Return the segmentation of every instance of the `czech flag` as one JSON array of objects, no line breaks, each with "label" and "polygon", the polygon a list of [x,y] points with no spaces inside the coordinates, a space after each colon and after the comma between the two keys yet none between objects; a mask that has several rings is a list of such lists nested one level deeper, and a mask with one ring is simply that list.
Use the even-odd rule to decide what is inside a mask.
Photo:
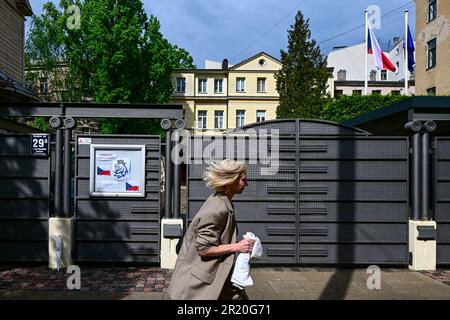
[{"label": "czech flag", "polygon": [[97,175],[111,176],[110,175],[110,170],[105,170],[100,167],[97,166]]},{"label": "czech flag", "polygon": [[139,191],[139,186],[137,185],[133,185],[127,182],[126,183],[126,191]]},{"label": "czech flag", "polygon": [[381,49],[377,39],[376,38],[372,30],[369,25],[368,32],[368,54],[373,54],[374,58],[375,66],[376,64],[377,69],[389,70],[395,73],[396,69],[396,68],[392,63],[386,56],[382,50]]}]

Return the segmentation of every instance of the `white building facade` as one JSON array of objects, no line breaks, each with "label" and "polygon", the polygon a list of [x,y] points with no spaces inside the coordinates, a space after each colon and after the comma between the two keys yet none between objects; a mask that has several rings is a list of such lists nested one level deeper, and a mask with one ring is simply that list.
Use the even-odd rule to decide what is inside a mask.
[{"label": "white building facade", "polygon": [[[394,72],[387,70],[377,70],[372,56],[368,55],[368,74],[365,76],[365,63],[366,47],[365,43],[360,44],[353,46],[336,48],[328,54],[327,66],[333,69],[334,89],[333,96],[341,94],[349,95],[356,93],[364,92],[364,83],[366,76],[369,81],[368,87],[369,94],[374,93],[384,94],[394,93],[405,94],[404,89],[405,67],[403,41],[398,38],[394,38],[394,46],[390,51],[385,53],[397,70]],[[414,74],[408,72],[409,76],[409,94],[415,94]]]}]

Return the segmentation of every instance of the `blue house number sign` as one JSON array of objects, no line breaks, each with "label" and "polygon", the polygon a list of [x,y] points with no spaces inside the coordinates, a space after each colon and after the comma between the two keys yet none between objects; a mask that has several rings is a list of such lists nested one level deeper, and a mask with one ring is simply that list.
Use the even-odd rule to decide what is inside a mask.
[{"label": "blue house number sign", "polygon": [[48,134],[32,134],[32,155],[35,156],[48,156],[49,154],[50,139]]}]

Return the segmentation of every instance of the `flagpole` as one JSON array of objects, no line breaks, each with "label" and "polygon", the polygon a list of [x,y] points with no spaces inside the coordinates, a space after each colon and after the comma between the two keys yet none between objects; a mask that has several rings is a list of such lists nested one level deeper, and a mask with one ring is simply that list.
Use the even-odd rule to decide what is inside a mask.
[{"label": "flagpole", "polygon": [[366,9],[365,14],[365,86],[364,95],[368,96],[368,12]]},{"label": "flagpole", "polygon": [[408,84],[408,80],[409,72],[408,74],[409,69],[408,64],[409,63],[408,58],[409,60],[408,53],[408,16],[409,10],[405,10],[405,38],[404,42],[405,48],[405,63],[404,67],[405,71],[405,95],[409,95]]}]

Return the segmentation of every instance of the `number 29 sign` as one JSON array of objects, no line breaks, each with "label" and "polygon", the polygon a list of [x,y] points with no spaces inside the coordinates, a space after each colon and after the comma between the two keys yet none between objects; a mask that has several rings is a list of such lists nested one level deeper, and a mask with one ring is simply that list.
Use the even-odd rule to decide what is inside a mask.
[{"label": "number 29 sign", "polygon": [[31,152],[33,156],[48,156],[49,154],[50,138],[49,134],[32,134],[31,141]]}]

